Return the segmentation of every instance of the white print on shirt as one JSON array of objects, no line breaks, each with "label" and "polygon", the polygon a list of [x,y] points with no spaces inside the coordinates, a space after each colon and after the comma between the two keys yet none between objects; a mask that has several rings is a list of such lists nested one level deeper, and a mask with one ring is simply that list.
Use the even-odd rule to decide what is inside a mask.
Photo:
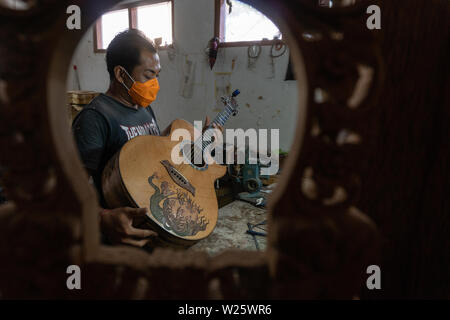
[{"label": "white print on shirt", "polygon": [[153,118],[152,122],[148,122],[141,125],[135,126],[130,126],[120,125],[120,126],[125,132],[127,136],[128,140],[140,135],[158,135],[159,133],[156,124],[155,120]]}]

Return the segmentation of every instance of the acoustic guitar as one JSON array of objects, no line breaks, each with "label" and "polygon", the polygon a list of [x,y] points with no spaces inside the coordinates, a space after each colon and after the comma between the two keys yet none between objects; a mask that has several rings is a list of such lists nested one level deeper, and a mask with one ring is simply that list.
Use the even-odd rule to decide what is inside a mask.
[{"label": "acoustic guitar", "polygon": [[[125,207],[148,208],[147,217],[132,222],[135,227],[153,229],[158,235],[150,247],[159,246],[184,247],[189,246],[209,236],[215,228],[218,217],[218,205],[214,185],[215,180],[225,175],[226,167],[215,162],[210,152],[212,148],[211,130],[207,130],[202,134],[192,124],[180,119],[172,122],[169,136],[156,136],[150,135],[138,136],[128,141],[108,162],[104,169],[102,176],[103,195],[107,204],[110,208]],[[239,90],[235,90],[231,96],[220,97],[225,106],[224,110],[218,114],[212,122],[209,128],[215,123],[224,126],[231,115],[236,115],[238,106],[235,97],[239,94]],[[172,135],[178,129],[185,129],[189,134],[190,138],[181,137],[178,141],[172,141]],[[173,160],[173,155],[178,156],[178,160]]]}]

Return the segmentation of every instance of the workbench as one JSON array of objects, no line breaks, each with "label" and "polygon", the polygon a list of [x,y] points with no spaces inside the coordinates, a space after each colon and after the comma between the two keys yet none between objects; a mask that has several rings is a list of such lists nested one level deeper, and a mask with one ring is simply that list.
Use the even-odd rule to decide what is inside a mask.
[{"label": "workbench", "polygon": [[[249,203],[236,200],[219,209],[219,217],[216,227],[211,235],[207,238],[200,241],[187,250],[193,250],[206,251],[209,255],[213,256],[225,250],[230,249],[249,250],[256,251],[257,249],[252,235],[245,233],[248,229],[247,223],[256,224],[261,222],[267,219],[267,210],[262,208],[258,208]],[[267,237],[260,236],[256,236],[259,248],[262,251],[266,250]],[[258,227],[255,231],[264,233],[266,232]],[[267,229],[267,225],[262,225],[261,228]]]}]

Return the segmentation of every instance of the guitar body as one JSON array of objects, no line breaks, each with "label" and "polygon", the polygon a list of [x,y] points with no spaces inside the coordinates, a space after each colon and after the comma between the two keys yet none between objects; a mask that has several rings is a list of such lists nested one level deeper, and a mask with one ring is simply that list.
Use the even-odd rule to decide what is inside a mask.
[{"label": "guitar body", "polygon": [[[147,219],[137,222],[138,227],[150,228],[157,232],[159,241],[156,245],[185,246],[191,245],[211,234],[215,227],[218,217],[218,205],[214,185],[215,180],[223,176],[227,167],[212,163],[197,166],[190,163],[175,164],[172,160],[172,153],[174,149],[180,155],[180,143],[183,139],[179,141],[171,141],[171,136],[175,129],[183,129],[189,132],[193,141],[195,128],[189,123],[181,119],[177,119],[171,123],[171,133],[167,136],[139,136],[129,140],[113,158],[106,165],[102,176],[103,194],[107,204],[111,208],[127,206],[142,208],[148,208]],[[197,131],[198,136],[202,134]]]}]

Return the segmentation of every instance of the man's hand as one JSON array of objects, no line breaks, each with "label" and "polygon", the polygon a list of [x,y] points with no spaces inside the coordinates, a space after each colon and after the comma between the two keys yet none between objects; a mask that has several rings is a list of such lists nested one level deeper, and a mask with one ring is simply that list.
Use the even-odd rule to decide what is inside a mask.
[{"label": "man's hand", "polygon": [[[215,131],[218,130],[219,130],[222,135],[224,129],[221,125],[214,123],[213,122],[212,128],[215,128],[213,136],[212,134],[213,140],[211,141],[216,141],[217,139],[217,135],[219,133]],[[206,131],[211,122],[209,117],[207,115],[205,119],[205,124],[202,130],[203,134]],[[220,140],[223,141],[223,139]]]},{"label": "man's hand", "polygon": [[153,231],[144,229],[137,229],[132,226],[133,218],[142,217],[146,215],[147,209],[145,208],[137,208],[123,207],[110,210],[104,209],[100,210],[100,219],[101,229],[104,234],[112,244],[127,244],[142,247],[150,241],[150,237],[157,236],[157,233]]},{"label": "man's hand", "polygon": [[[202,131],[204,132],[210,124],[211,122],[209,116],[206,116],[205,120],[205,124]],[[214,123],[212,127],[219,130],[223,133],[224,128],[221,125]]]}]

